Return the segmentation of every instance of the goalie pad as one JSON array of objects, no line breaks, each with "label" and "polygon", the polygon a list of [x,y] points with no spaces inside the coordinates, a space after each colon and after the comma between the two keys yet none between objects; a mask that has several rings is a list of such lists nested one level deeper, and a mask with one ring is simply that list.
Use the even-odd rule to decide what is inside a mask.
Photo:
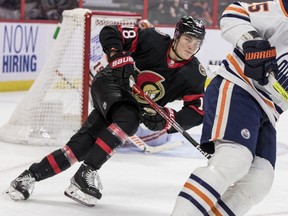
[{"label": "goalie pad", "polygon": [[148,129],[144,128],[141,126],[137,129],[136,135],[144,141],[147,145],[152,146],[157,146],[162,145],[166,143],[171,141],[172,135],[173,134],[168,134],[166,130],[154,131],[152,131]]}]

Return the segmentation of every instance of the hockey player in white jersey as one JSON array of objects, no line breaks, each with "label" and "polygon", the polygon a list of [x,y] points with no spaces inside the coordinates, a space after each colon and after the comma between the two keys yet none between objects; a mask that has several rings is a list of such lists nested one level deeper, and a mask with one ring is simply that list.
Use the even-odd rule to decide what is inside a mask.
[{"label": "hockey player in white jersey", "polygon": [[207,89],[204,98],[204,120],[201,141],[201,148],[207,152],[214,153],[206,167],[197,168],[191,175],[178,195],[172,215],[177,216],[223,215],[234,216],[245,215],[253,206],[261,201],[270,191],[273,181],[276,158],[276,135],[275,124],[281,113],[288,109],[288,4],[288,0],[276,0],[249,4],[241,2],[234,3],[227,7],[223,13],[220,23],[223,38],[230,42],[235,48],[225,59]]}]

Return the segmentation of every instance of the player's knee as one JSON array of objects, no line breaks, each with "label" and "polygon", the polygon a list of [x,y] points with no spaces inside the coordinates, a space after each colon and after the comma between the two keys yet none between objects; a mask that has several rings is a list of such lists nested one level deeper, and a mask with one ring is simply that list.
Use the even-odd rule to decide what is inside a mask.
[{"label": "player's knee", "polygon": [[247,213],[251,208],[262,200],[269,192],[272,186],[274,175],[274,170],[272,166],[268,160],[261,158],[256,156],[251,166],[249,172],[245,176],[235,183],[230,187],[228,189],[223,195],[221,199],[236,215],[243,215]]},{"label": "player's knee", "polygon": [[227,189],[230,186],[238,180],[248,173],[250,167],[253,159],[251,152],[245,147],[241,145],[237,144],[221,144],[217,144],[216,151],[212,158],[208,161],[208,166],[197,169],[192,173],[207,183],[217,191],[218,193],[223,194]]},{"label": "player's knee", "polygon": [[216,149],[215,153],[208,163],[208,167],[220,178],[225,182],[224,185],[229,186],[241,178],[248,173],[249,169],[250,169],[253,158],[252,154],[249,149],[242,145],[235,143],[222,143],[216,145]]},{"label": "player's knee", "polygon": [[122,104],[124,105],[120,105],[117,109],[118,110],[113,113],[113,122],[117,124],[128,136],[131,136],[135,134],[139,126],[140,122],[139,115],[137,110],[133,105],[129,104]]},{"label": "player's knee", "polygon": [[[222,196],[232,184],[236,183],[240,179],[244,177],[249,171],[252,164],[253,156],[249,149],[239,144],[230,142],[223,143],[216,143],[215,153],[208,163],[208,166],[196,169],[193,173],[195,175],[201,180],[195,185],[199,184],[199,189],[203,185],[207,184]],[[217,199],[211,195],[212,202],[217,202]],[[204,184],[201,182],[206,182]],[[203,187],[206,188],[206,186]]]},{"label": "player's knee", "polygon": [[274,169],[270,162],[268,160],[256,156],[252,166],[251,167],[250,171],[251,173],[249,177],[250,179],[249,181],[254,183],[251,186],[247,191],[248,194],[247,197],[250,197],[251,201],[254,205],[260,202],[270,191],[273,183],[274,177]]},{"label": "player's knee", "polygon": [[71,150],[77,159],[79,161],[85,160],[84,159],[86,155],[90,150],[94,144],[95,143],[95,139],[88,134],[86,133],[76,133],[74,136],[73,135],[67,144],[67,145]]}]

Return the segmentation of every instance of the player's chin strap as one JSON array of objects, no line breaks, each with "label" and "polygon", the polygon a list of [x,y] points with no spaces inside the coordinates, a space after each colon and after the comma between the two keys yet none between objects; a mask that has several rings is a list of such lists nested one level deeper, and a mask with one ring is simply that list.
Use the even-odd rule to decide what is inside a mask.
[{"label": "player's chin strap", "polygon": [[178,41],[177,40],[179,39],[177,39],[173,41],[172,46],[172,50],[175,54],[176,56],[182,60],[186,60],[184,59],[181,57],[180,57],[175,48],[177,42],[178,45]]},{"label": "player's chin strap", "polygon": [[202,155],[208,159],[212,158],[210,157],[212,156],[208,153],[203,151],[200,147],[199,143],[196,142],[188,133],[188,132],[183,129],[175,120],[175,119],[169,117],[166,112],[161,109],[149,96],[145,94],[141,88],[136,84],[134,78],[131,76],[130,75],[129,82],[131,89],[132,87],[132,92],[133,94],[137,94],[143,98],[146,102],[170,124],[171,124],[173,128],[179,132],[196,148]]}]

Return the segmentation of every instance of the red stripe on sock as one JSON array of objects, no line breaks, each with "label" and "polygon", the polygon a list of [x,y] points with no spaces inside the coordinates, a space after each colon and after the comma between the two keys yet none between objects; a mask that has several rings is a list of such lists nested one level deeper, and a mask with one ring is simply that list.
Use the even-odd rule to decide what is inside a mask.
[{"label": "red stripe on sock", "polygon": [[95,143],[101,147],[106,153],[110,155],[112,153],[112,149],[109,147],[111,146],[109,146],[100,138],[98,138]]},{"label": "red stripe on sock", "polygon": [[59,167],[52,154],[49,154],[47,157],[48,160],[51,166],[54,171],[55,174],[57,174],[61,172],[61,171]]}]

